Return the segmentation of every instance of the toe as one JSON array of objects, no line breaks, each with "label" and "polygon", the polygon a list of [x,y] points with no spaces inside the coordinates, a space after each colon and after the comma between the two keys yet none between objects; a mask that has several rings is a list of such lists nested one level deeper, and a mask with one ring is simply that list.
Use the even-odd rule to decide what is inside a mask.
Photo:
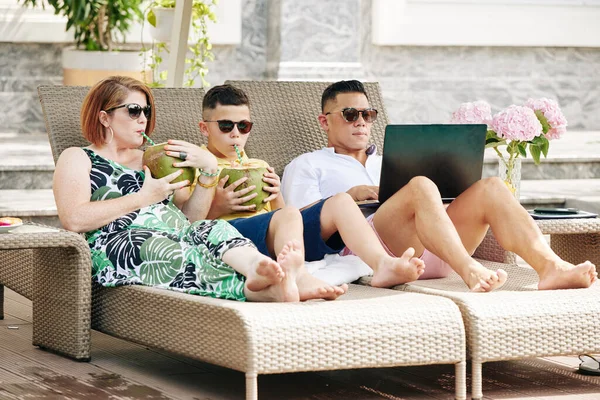
[{"label": "toe", "polygon": [[415,249],[411,247],[409,247],[403,254],[401,258],[409,258],[407,259],[413,258],[415,253]]}]

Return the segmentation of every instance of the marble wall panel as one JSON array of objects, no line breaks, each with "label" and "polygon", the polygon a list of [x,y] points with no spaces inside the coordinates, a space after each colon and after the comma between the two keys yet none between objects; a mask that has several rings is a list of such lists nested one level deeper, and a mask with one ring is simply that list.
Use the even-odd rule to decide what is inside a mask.
[{"label": "marble wall panel", "polygon": [[0,77],[4,78],[11,77],[31,77],[62,76],[61,53],[63,45],[53,44],[19,43],[12,43],[0,42]]},{"label": "marble wall panel", "polygon": [[305,0],[301,1],[287,0],[281,0],[281,61],[357,62],[360,56],[360,30],[361,16],[359,12],[360,8],[360,0]]},{"label": "marble wall panel", "polygon": [[585,130],[600,130],[600,48],[558,48],[504,47],[458,47],[374,46],[371,41],[371,0],[363,0],[361,5],[363,17],[361,21],[361,58],[366,77],[380,82],[391,121],[399,123],[415,123],[446,122],[451,112],[463,101],[488,100],[495,112],[511,104],[522,104],[530,97],[549,97],[557,100],[568,120],[570,129]]},{"label": "marble wall panel", "polygon": [[45,133],[46,131],[40,103],[38,97],[37,92],[5,92],[0,94],[0,133],[8,132],[23,133]]}]

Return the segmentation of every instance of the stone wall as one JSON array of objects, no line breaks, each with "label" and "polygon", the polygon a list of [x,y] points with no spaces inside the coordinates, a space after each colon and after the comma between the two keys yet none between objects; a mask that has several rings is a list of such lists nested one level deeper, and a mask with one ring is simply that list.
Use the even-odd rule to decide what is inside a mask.
[{"label": "stone wall", "polygon": [[[461,102],[482,99],[491,103],[494,111],[514,103],[523,103],[529,97],[552,97],[559,101],[573,130],[600,130],[600,48],[448,47],[374,46],[371,39],[371,0],[243,0],[242,44],[233,46],[214,46],[216,60],[209,64],[208,81],[214,85],[229,79],[334,80],[355,78],[380,81],[390,120],[396,123],[421,123],[446,122],[450,114]],[[40,84],[56,84],[61,82],[60,51],[63,45],[0,43],[0,132],[44,132],[44,126],[35,88]]]}]

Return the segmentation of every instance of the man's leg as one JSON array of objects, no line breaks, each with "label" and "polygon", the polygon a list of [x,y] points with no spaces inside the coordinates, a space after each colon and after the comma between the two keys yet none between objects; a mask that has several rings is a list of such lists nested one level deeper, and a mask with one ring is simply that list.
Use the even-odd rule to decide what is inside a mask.
[{"label": "man's leg", "polygon": [[[490,271],[472,258],[470,253],[465,247],[462,239],[445,209],[436,185],[426,177],[416,177],[378,208],[373,220],[374,225],[380,236],[391,251],[395,254],[401,253],[408,247],[414,247],[418,255],[422,254],[425,248],[450,265],[461,277],[472,290],[492,290],[502,285],[506,279],[506,273],[502,270]],[[472,233],[481,240],[483,236],[479,236],[479,229]]]},{"label": "man's leg", "polygon": [[562,260],[554,253],[536,224],[526,211],[509,191],[503,181],[498,178],[488,178],[477,182],[461,195],[448,207],[447,212],[463,242],[464,246],[469,253],[473,253],[490,227],[499,243],[504,249],[516,253],[538,272],[540,278],[539,289],[574,288],[582,288],[590,286],[596,279],[596,273],[595,266],[588,262],[575,266]]},{"label": "man's leg", "polygon": [[377,287],[390,287],[416,280],[423,272],[425,267],[423,262],[419,259],[414,257],[414,249],[405,249],[400,257],[394,257],[387,253],[377,236],[350,195],[346,193],[340,193],[327,199],[324,203],[318,216],[320,225],[316,230],[320,231],[322,239],[326,242],[335,232],[339,233],[346,246],[372,268],[374,272],[371,284]]}]

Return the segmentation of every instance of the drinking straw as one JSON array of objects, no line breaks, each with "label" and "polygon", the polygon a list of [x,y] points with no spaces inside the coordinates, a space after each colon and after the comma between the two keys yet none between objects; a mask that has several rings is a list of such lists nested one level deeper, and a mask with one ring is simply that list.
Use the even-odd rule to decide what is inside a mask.
[{"label": "drinking straw", "polygon": [[234,145],[234,148],[236,152],[239,162],[240,165],[242,165],[242,157],[237,145]]},{"label": "drinking straw", "polygon": [[154,141],[147,136],[144,132],[141,132],[141,134],[150,144],[150,145],[154,146],[155,145]]}]

